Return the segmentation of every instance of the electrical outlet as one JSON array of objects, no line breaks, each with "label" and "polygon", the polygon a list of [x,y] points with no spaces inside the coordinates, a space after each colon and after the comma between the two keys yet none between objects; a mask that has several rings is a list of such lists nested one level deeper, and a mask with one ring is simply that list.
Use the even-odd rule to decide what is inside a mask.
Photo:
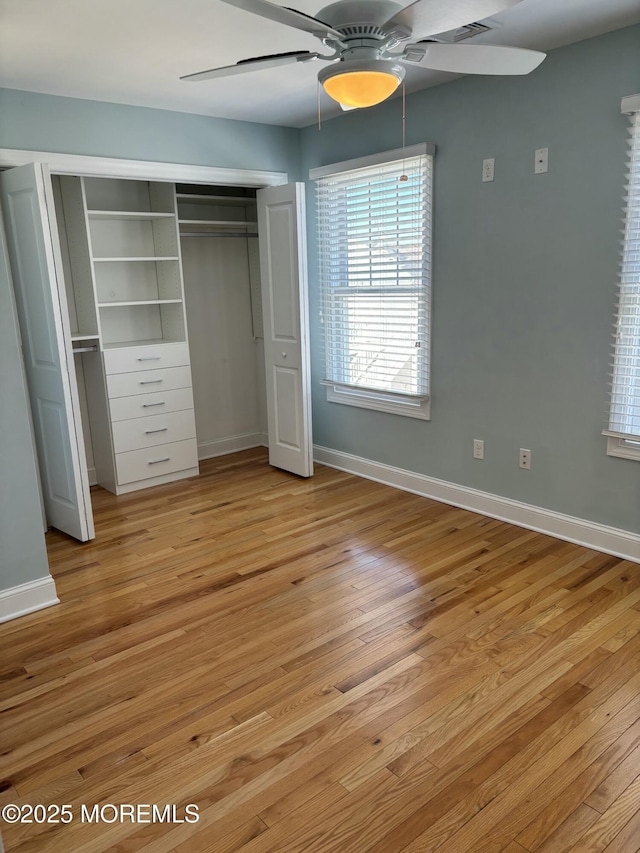
[{"label": "electrical outlet", "polygon": [[482,182],[491,182],[494,180],[494,176],[495,158],[491,158],[483,160]]},{"label": "electrical outlet", "polygon": [[521,469],[530,470],[531,468],[531,450],[529,449],[520,448],[519,462],[519,466]]},{"label": "electrical outlet", "polygon": [[535,155],[534,170],[535,174],[542,174],[548,172],[548,148],[542,148],[535,151]]},{"label": "electrical outlet", "polygon": [[484,459],[484,441],[476,439],[473,442],[473,458],[481,460]]}]

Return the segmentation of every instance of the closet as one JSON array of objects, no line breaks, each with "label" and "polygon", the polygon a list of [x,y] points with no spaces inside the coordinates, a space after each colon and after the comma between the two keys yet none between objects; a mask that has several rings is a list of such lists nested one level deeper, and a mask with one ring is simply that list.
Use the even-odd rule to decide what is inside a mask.
[{"label": "closet", "polygon": [[[83,540],[93,537],[89,481],[119,494],[197,475],[199,459],[267,442],[271,463],[307,477],[311,472],[310,405],[307,385],[308,363],[304,243],[299,242],[302,222],[298,184],[262,190],[129,179],[48,174],[47,168],[37,164],[5,172],[0,180],[11,264],[25,348],[25,359],[47,523]],[[47,267],[51,281],[33,285]],[[86,522],[74,518],[85,506]],[[56,383],[56,400],[45,386]],[[33,271],[24,270],[36,252]],[[266,365],[263,321],[268,339]]]}]

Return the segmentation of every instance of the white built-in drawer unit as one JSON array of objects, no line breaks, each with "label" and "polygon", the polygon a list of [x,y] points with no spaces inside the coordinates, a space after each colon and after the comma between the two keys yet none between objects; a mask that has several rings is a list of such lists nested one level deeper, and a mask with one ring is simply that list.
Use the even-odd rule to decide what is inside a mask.
[{"label": "white built-in drawer unit", "polygon": [[107,385],[108,395],[110,399],[154,392],[190,387],[192,383],[190,367],[186,366],[172,367],[126,373],[107,375]]},{"label": "white built-in drawer unit", "polygon": [[105,364],[105,370],[107,374],[116,374],[163,368],[173,367],[190,364],[188,343],[177,343],[149,345],[105,350],[104,356]]},{"label": "white built-in drawer unit", "polygon": [[145,416],[194,408],[192,388],[184,388],[170,391],[116,398],[109,401],[111,418],[113,422],[127,419],[145,417]]},{"label": "white built-in drawer unit", "polygon": [[132,347],[107,349],[104,354],[108,401],[115,458],[116,490],[119,492],[142,488],[197,473],[198,461],[191,373],[187,343],[160,343]]},{"label": "white built-in drawer unit", "polygon": [[116,454],[117,485],[124,485],[191,469],[197,468],[197,444],[195,438],[160,445],[156,447],[136,450]]},{"label": "white built-in drawer unit", "polygon": [[193,438],[196,437],[194,413],[192,409],[166,413],[147,417],[118,421],[112,424],[114,447],[115,453],[120,453]]}]

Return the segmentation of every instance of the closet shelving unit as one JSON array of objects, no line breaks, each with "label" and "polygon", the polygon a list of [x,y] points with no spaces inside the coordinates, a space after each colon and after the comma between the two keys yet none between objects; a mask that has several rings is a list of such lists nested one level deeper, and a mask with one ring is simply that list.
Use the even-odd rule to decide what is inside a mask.
[{"label": "closet shelving unit", "polygon": [[171,184],[88,178],[82,181],[96,305],[103,349],[125,346],[142,346],[150,342],[186,341],[186,327],[184,319],[184,301],[174,189]]},{"label": "closet shelving unit", "polygon": [[58,180],[56,196],[57,215],[65,238],[61,240],[73,350],[81,354],[76,362],[82,408],[88,423],[93,447],[88,455],[94,459],[97,482],[118,494],[197,473],[197,452],[175,189],[174,184],[133,180],[62,176]]},{"label": "closet shelving unit", "polygon": [[211,235],[249,237],[257,235],[256,195],[246,195],[198,192],[197,189],[191,192],[184,188],[177,192],[177,199],[179,214],[179,228],[182,236]]}]

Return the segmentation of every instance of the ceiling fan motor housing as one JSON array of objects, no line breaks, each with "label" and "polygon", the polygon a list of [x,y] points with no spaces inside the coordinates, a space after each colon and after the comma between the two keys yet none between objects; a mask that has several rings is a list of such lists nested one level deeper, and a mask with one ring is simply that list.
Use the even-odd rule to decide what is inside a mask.
[{"label": "ceiling fan motor housing", "polygon": [[410,29],[396,25],[386,28],[382,26],[403,8],[399,5],[387,0],[341,0],[321,9],[316,17],[342,34],[345,41],[363,37],[383,41],[392,36],[399,40],[407,39],[411,34]]}]

